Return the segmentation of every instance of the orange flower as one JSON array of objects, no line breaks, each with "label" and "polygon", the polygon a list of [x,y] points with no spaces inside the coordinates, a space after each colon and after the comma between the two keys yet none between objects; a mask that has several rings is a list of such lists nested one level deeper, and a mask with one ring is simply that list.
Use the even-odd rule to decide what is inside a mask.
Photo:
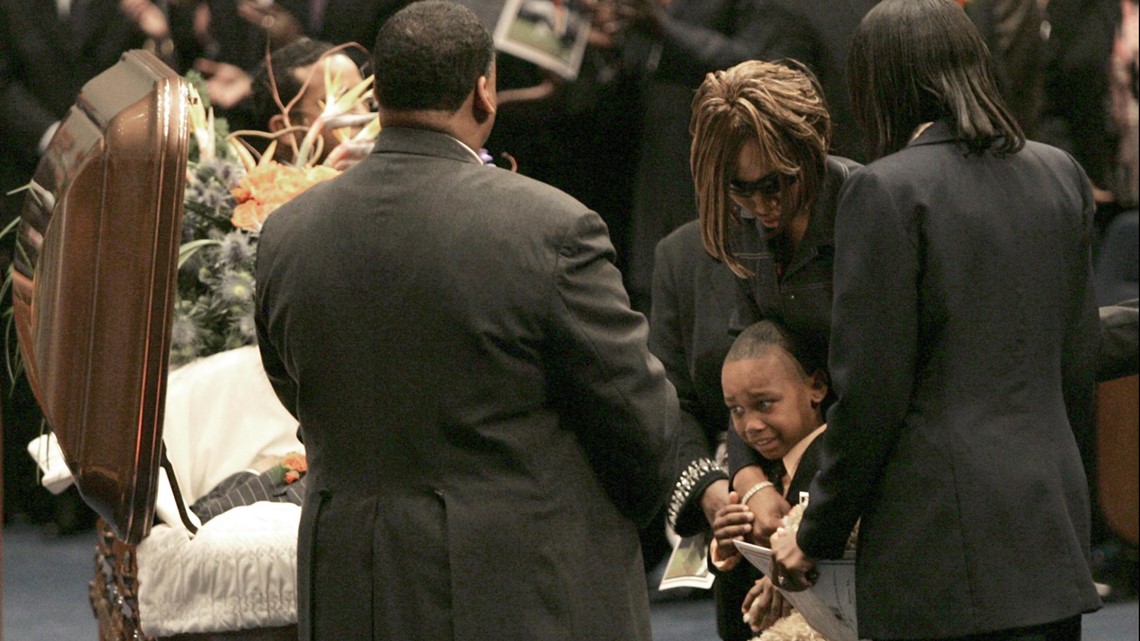
[{"label": "orange flower", "polygon": [[304,168],[285,165],[275,162],[270,162],[253,167],[231,192],[237,203],[231,221],[235,227],[257,232],[267,217],[280,206],[314,185],[337,176],[339,172],[331,167],[319,166]]},{"label": "orange flower", "polygon": [[289,452],[283,456],[279,464],[270,470],[270,475],[279,477],[276,482],[281,483],[290,484],[301,479],[307,471],[307,460],[305,454],[294,452]]}]

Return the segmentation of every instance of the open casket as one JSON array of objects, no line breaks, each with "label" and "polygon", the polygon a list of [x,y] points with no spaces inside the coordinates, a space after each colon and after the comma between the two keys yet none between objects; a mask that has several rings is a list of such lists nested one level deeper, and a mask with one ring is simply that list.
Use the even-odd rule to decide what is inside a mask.
[{"label": "open casket", "polygon": [[167,373],[189,143],[188,107],[195,96],[186,81],[148,52],[133,51],[87,85],[57,131],[30,184],[18,235],[13,284],[13,308],[25,371],[67,467],[84,500],[99,514],[102,530],[91,597],[103,639],[296,638],[295,582],[296,534],[300,508],[289,503],[259,503],[234,509],[197,528],[194,517],[183,509],[227,476],[261,457],[299,450],[295,421],[276,400],[253,346],[225,352]]}]

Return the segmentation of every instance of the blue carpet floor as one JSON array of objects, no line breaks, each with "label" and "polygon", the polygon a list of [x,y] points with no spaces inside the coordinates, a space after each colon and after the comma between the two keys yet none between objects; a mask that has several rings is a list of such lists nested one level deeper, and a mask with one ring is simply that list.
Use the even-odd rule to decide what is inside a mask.
[{"label": "blue carpet floor", "polygon": [[[23,524],[12,524],[4,529],[3,572],[3,641],[97,641],[97,627],[87,598],[87,585],[93,574],[95,533],[61,537],[48,535],[43,529]],[[652,604],[652,622],[655,641],[718,641],[714,621],[714,603],[708,598],[663,600],[656,595]],[[1084,641],[1124,641],[1138,639],[1138,602],[1133,601],[1109,604],[1104,610],[1084,618]]]}]

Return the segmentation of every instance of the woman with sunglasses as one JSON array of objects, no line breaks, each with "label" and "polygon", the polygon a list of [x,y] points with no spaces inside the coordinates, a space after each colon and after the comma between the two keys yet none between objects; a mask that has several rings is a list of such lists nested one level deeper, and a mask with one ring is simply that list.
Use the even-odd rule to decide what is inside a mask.
[{"label": "woman with sunglasses", "polygon": [[[694,97],[690,124],[692,173],[696,189],[701,240],[706,251],[737,275],[736,314],[730,325],[736,332],[762,319],[774,320],[803,338],[825,363],[831,308],[832,238],[838,191],[857,162],[828,155],[832,123],[816,78],[801,64],[748,61],[707,75]],[[768,478],[782,474],[727,429],[732,498],[749,506],[739,517],[751,525],[754,540],[765,542],[790,507]],[[721,505],[729,501],[730,483],[716,482],[724,473],[708,458],[717,445],[710,436],[706,455],[692,461],[677,483],[669,513],[671,524],[707,518],[702,506]],[[740,593],[726,593],[731,582],[718,582],[718,627],[723,639],[751,638],[753,631],[741,623],[741,609],[749,584]],[[698,353],[703,346],[689,344],[688,348]]]}]

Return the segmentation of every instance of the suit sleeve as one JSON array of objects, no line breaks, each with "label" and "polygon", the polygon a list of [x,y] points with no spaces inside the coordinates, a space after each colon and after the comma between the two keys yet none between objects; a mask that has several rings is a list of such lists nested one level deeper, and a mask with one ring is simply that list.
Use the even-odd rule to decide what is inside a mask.
[{"label": "suit sleeve", "polygon": [[1086,471],[1095,470],[1095,394],[1101,343],[1102,327],[1095,300],[1091,248],[1095,207],[1091,184],[1077,162],[1070,157],[1074,170],[1079,176],[1084,207],[1080,231],[1076,238],[1078,242],[1071,265],[1074,277],[1067,290],[1075,294],[1070,296],[1070,309],[1061,357],[1062,386],[1068,418],[1081,452]]},{"label": "suit sleeve", "polygon": [[559,244],[554,277],[557,298],[551,320],[548,360],[553,392],[560,411],[575,430],[598,480],[621,512],[643,527],[659,510],[677,476],[677,442],[678,404],[674,386],[667,381],[661,362],[650,353],[647,344],[648,327],[644,317],[631,309],[619,273],[612,261],[614,254],[604,222],[595,212],[580,216]]},{"label": "suit sleeve", "polygon": [[[255,324],[258,345],[263,367],[276,395],[282,404],[293,416],[299,420],[297,404],[298,388],[296,382],[289,373],[271,335],[269,318],[273,310],[272,283],[262,275],[268,273],[273,254],[271,244],[265,236],[263,228],[262,240],[259,244],[256,266],[258,285],[255,292]],[[300,429],[297,435],[300,439]]]},{"label": "suit sleeve", "polygon": [[678,464],[683,470],[673,489],[668,512],[668,522],[681,536],[689,536],[705,530],[708,525],[698,500],[711,483],[726,476],[717,466],[712,457],[715,447],[704,427],[700,399],[689,366],[688,356],[692,353],[693,345],[686,345],[685,319],[681,297],[692,297],[693,281],[686,282],[683,265],[692,263],[693,257],[682,255],[691,249],[683,244],[672,245],[666,240],[657,244],[653,275],[649,343],[651,352],[661,360],[668,379],[676,388],[680,409],[678,428]]},{"label": "suit sleeve", "polygon": [[835,231],[834,295],[830,351],[830,373],[838,399],[829,412],[827,437],[823,445],[821,469],[810,489],[811,500],[800,525],[797,540],[803,551],[816,558],[840,558],[851,530],[865,509],[900,434],[912,391],[918,348],[918,299],[919,249],[902,217],[909,213],[898,211],[890,193],[877,176],[857,173],[850,177],[839,205]]},{"label": "suit sleeve", "polygon": [[700,404],[695,384],[690,375],[686,355],[689,351],[684,343],[680,305],[678,299],[682,295],[673,264],[669,257],[669,252],[659,244],[657,249],[653,274],[651,321],[649,327],[649,344],[651,352],[661,361],[668,379],[675,387],[680,409],[678,429],[678,444],[679,462],[684,465],[709,455],[712,448],[698,418]]},{"label": "suit sleeve", "polygon": [[1098,308],[1102,332],[1097,368],[1097,381],[1105,381],[1137,374],[1140,370],[1138,359],[1140,352],[1140,316],[1138,311],[1137,298],[1115,304]]}]

